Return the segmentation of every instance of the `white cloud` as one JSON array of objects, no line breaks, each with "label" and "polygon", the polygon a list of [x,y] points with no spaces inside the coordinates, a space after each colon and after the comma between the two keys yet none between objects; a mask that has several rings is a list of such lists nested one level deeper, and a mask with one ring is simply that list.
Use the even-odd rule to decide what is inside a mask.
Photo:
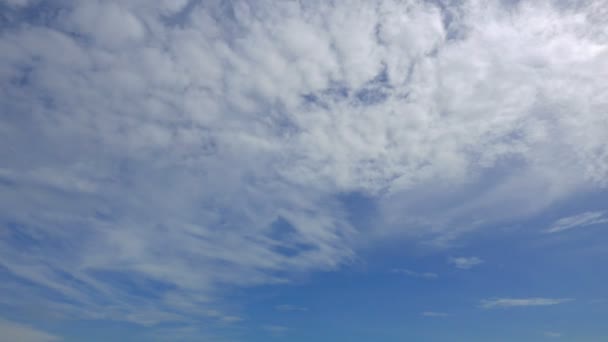
[{"label": "white cloud", "polygon": [[86,1],[78,4],[71,13],[65,24],[72,30],[80,34],[84,34],[93,39],[96,44],[101,47],[114,48],[124,47],[128,44],[134,44],[144,38],[145,32],[144,26],[133,12],[127,8],[120,5],[120,2],[97,1]]},{"label": "white cloud", "polygon": [[449,259],[448,257],[448,262],[453,265],[457,268],[462,269],[470,269],[483,263],[483,260],[477,257],[450,257]]},{"label": "white cloud", "polygon": [[495,299],[482,300],[481,307],[486,309],[499,308],[526,307],[545,306],[549,306],[556,305],[572,301],[572,299],[566,298],[499,298]]},{"label": "white cloud", "polygon": [[0,330],[2,335],[1,338],[7,341],[32,342],[44,342],[61,341],[62,339],[58,337],[45,332],[41,331],[30,326],[11,321],[0,319]]},{"label": "white cloud", "polygon": [[428,311],[424,311],[426,312],[422,312],[422,316],[427,317],[445,317],[449,316],[449,314],[442,312]]},{"label": "white cloud", "polygon": [[545,230],[546,233],[555,233],[577,228],[608,223],[608,213],[604,211],[590,211],[584,213],[562,218],[554,222],[550,227]]},{"label": "white cloud", "polygon": [[438,278],[438,274],[431,272],[417,272],[407,269],[392,269],[391,271],[392,273],[401,274],[416,278],[434,279]]},{"label": "white cloud", "polygon": [[[239,315],[221,307],[222,294],[234,287],[288,282],[294,273],[334,269],[354,259],[357,246],[390,236],[447,241],[500,219],[530,215],[578,190],[607,186],[608,154],[605,137],[608,126],[605,81],[608,77],[607,39],[599,0],[576,8],[553,6],[546,2],[522,3],[506,10],[501,2],[465,1],[443,10],[427,1],[360,1],[355,4],[320,2],[235,1],[219,7],[218,2],[187,2],[126,0],[122,1],[91,1],[32,2],[29,11],[45,11],[35,23],[7,22],[0,36],[0,80],[1,132],[0,215],[5,233],[0,236],[0,263],[15,277],[8,300],[23,298],[47,303],[65,317],[127,320],[149,325],[168,320],[194,319],[220,321]],[[351,219],[341,195],[364,193],[379,209],[372,228]],[[156,296],[141,296],[117,284],[127,279]],[[442,20],[445,10],[459,14],[448,24]],[[57,294],[72,299],[70,304],[56,300]],[[22,278],[37,286],[16,286]]]}]

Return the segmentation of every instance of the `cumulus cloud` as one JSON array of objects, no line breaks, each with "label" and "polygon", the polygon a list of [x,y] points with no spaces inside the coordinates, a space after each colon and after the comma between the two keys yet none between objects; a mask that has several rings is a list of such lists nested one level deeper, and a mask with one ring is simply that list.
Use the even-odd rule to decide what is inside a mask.
[{"label": "cumulus cloud", "polygon": [[9,341],[32,342],[43,342],[62,341],[59,337],[50,334],[39,330],[27,325],[11,321],[0,319],[0,330],[2,333],[2,339]]},{"label": "cumulus cloud", "polygon": [[546,233],[555,233],[577,228],[608,223],[608,213],[604,211],[590,211],[584,213],[562,218],[554,222],[550,227],[545,230]]},{"label": "cumulus cloud", "polygon": [[448,257],[448,262],[453,265],[457,268],[462,269],[470,269],[483,263],[483,260],[477,257],[450,257],[449,259]]},{"label": "cumulus cloud", "polygon": [[560,304],[572,301],[572,299],[566,298],[499,298],[495,299],[482,300],[481,307],[486,309],[501,308],[526,307],[547,306],[551,306]]},{"label": "cumulus cloud", "polygon": [[[171,320],[223,321],[238,314],[227,312],[218,299],[232,287],[288,282],[295,273],[335,269],[354,259],[357,246],[381,238],[400,236],[448,242],[463,233],[508,217],[529,215],[578,190],[608,185],[607,113],[608,43],[601,1],[588,1],[582,6],[556,6],[550,1],[516,3],[463,1],[444,6],[425,1],[288,2],[258,1],[254,7],[246,1],[70,1],[44,2],[11,0],[0,33],[0,143],[0,219],[0,261],[13,297],[44,303],[62,317],[126,320],[148,325]],[[377,209],[373,227],[352,219],[346,202],[353,193],[366,195]]]}]

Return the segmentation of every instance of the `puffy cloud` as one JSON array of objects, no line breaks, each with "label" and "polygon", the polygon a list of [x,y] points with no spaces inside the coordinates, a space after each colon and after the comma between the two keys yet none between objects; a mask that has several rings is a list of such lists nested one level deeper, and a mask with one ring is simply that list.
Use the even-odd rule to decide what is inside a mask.
[{"label": "puffy cloud", "polygon": [[78,4],[70,14],[65,23],[69,30],[76,33],[86,35],[87,38],[92,39],[93,43],[100,47],[115,48],[123,47],[127,44],[133,45],[144,38],[145,32],[144,26],[136,16],[127,8],[123,7],[117,2],[86,1]]},{"label": "puffy cloud", "polygon": [[560,304],[572,301],[572,299],[566,298],[556,298],[558,299],[550,298],[499,298],[497,299],[482,300],[481,307],[486,309],[499,308],[525,307],[546,306],[551,306]]},{"label": "puffy cloud", "polygon": [[[2,108],[0,190],[0,258],[3,270],[13,276],[9,291],[54,306],[63,316],[128,320],[145,324],[189,318],[217,321],[231,320],[218,300],[229,287],[288,282],[293,273],[334,269],[354,258],[356,245],[381,237],[401,235],[444,242],[496,220],[531,214],[576,191],[608,184],[607,114],[608,42],[598,1],[579,6],[555,6],[548,2],[508,5],[498,2],[465,1],[444,6],[422,1],[363,1],[347,4],[312,1],[304,3],[259,1],[254,7],[245,2],[190,1],[62,1],[11,7],[0,33],[0,104]],[[364,226],[349,215],[347,201],[351,194],[364,194],[377,208],[374,226]]]}]

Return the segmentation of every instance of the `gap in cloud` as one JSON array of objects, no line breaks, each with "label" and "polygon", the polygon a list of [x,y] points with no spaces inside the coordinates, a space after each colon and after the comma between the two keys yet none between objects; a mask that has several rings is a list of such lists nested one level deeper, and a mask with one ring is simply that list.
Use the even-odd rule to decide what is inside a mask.
[{"label": "gap in cloud", "polygon": [[341,82],[332,81],[329,87],[323,90],[311,93],[301,95],[304,107],[313,109],[316,107],[328,110],[335,105],[348,100],[351,92],[351,89]]},{"label": "gap in cloud", "polygon": [[169,13],[160,15],[164,22],[169,26],[184,28],[191,25],[191,16],[196,9],[201,4],[202,0],[178,0],[174,2],[174,7],[170,9]]},{"label": "gap in cloud", "polygon": [[346,192],[338,194],[335,197],[345,211],[346,218],[351,225],[361,232],[371,231],[377,228],[378,220],[378,199],[368,193],[357,191],[352,192]]},{"label": "gap in cloud", "polygon": [[64,9],[62,6],[66,4],[62,1],[48,1],[34,0],[32,1],[24,1],[24,6],[11,6],[4,1],[0,1],[0,27],[0,31],[11,28],[15,23],[22,22],[27,22],[37,26],[53,25],[55,19]]},{"label": "gap in cloud", "polygon": [[378,73],[378,74],[366,82],[362,84],[360,88],[354,89],[347,86],[344,82],[336,81],[331,81],[329,87],[320,91],[301,95],[305,107],[313,108],[318,107],[327,110],[336,105],[349,101],[355,106],[372,106],[380,104],[389,99],[393,92],[393,87],[390,82],[387,68],[385,64]]},{"label": "gap in cloud", "polygon": [[374,78],[367,82],[358,90],[354,92],[354,98],[358,101],[355,103],[365,106],[371,106],[379,104],[387,100],[391,94],[392,90],[386,65],[383,65],[382,69]]},{"label": "gap in cloud", "polygon": [[318,250],[318,247],[312,243],[305,241],[294,225],[291,224],[288,220],[281,216],[279,216],[271,225],[270,229],[266,236],[271,240],[270,245],[271,250],[282,256],[289,258],[295,258],[306,253],[313,253]]}]

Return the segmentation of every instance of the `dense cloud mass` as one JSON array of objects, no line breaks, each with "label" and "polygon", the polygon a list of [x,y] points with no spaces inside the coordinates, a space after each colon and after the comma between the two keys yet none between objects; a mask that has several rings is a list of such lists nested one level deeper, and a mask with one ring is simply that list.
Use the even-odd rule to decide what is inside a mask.
[{"label": "dense cloud mass", "polygon": [[[45,302],[49,315],[124,320],[145,324],[176,320],[239,321],[239,317],[223,310],[220,299],[225,288],[289,282],[296,273],[334,269],[355,259],[357,248],[393,236],[447,243],[462,234],[511,215],[527,216],[575,193],[608,185],[608,14],[599,0],[571,4],[543,1],[313,1],[180,1],[70,1],[4,0],[0,6],[0,189],[0,263],[12,281],[2,284],[2,304],[21,309]],[[359,220],[350,203],[353,198],[371,202],[370,220]]]}]

